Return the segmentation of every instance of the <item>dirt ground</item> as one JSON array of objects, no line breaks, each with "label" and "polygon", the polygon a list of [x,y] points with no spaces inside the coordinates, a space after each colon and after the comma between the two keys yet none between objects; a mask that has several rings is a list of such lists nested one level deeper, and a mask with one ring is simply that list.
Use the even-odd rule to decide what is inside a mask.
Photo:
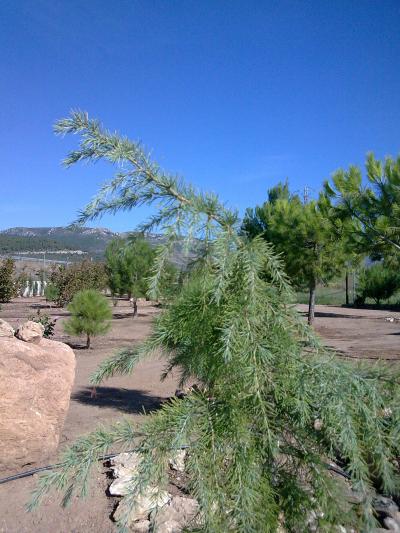
[{"label": "dirt ground", "polygon": [[[132,309],[126,301],[120,301],[113,311],[112,329],[107,335],[93,340],[93,349],[88,351],[84,348],[84,339],[70,337],[63,332],[62,322],[67,315],[67,310],[43,308],[41,312],[57,317],[54,339],[70,343],[74,348],[77,364],[75,381],[68,414],[60,440],[60,449],[74,441],[77,437],[90,431],[102,424],[106,426],[127,415],[134,417],[139,422],[144,410],[150,411],[158,406],[160,401],[174,394],[176,387],[174,377],[170,378],[161,383],[159,377],[164,367],[164,362],[159,359],[149,360],[140,364],[132,376],[114,377],[97,389],[97,398],[91,398],[91,389],[88,385],[89,376],[102,361],[118,349],[136,344],[148,335],[153,317],[159,310],[147,302],[139,303],[139,315],[132,319]],[[26,513],[24,507],[37,480],[31,477],[0,485],[0,532],[14,533],[56,533],[111,532],[116,530],[109,517],[113,509],[114,500],[106,497],[107,479],[103,473],[105,469],[100,465],[99,473],[92,484],[92,494],[85,500],[75,500],[67,510],[60,509],[58,495],[51,495],[35,513]],[[28,316],[35,313],[38,308],[46,305],[42,298],[19,298],[8,304],[3,304],[0,317],[9,322],[14,328],[26,321]],[[47,464],[57,462],[57,455],[43,462]]]},{"label": "dirt ground", "polygon": [[[335,349],[341,355],[352,358],[362,358],[370,360],[382,359],[387,360],[400,360],[400,312],[395,312],[382,310],[360,309],[345,308],[325,305],[317,305],[315,316],[315,329],[327,345]],[[307,311],[307,305],[298,305],[299,309],[304,315]],[[393,318],[394,322],[388,322],[387,318]]]},{"label": "dirt ground", "polygon": [[[176,388],[176,377],[172,376],[162,383],[158,380],[165,363],[159,359],[149,360],[140,364],[130,377],[114,377],[100,387],[96,398],[91,398],[88,379],[99,363],[119,348],[132,345],[144,339],[149,332],[152,320],[158,309],[145,301],[139,306],[139,316],[132,319],[132,310],[125,301],[121,301],[113,311],[112,329],[106,336],[94,340],[91,351],[83,349],[84,339],[68,337],[63,331],[62,322],[67,314],[65,310],[45,308],[41,310],[58,318],[54,339],[73,344],[77,360],[76,378],[68,414],[60,441],[60,448],[101,424],[106,426],[120,417],[129,415],[139,422],[144,410],[149,411],[157,407],[162,400],[172,395]],[[36,512],[29,514],[23,509],[36,482],[34,477],[27,478],[0,485],[0,532],[15,533],[58,533],[113,532],[117,530],[110,518],[115,500],[106,497],[107,481],[104,468],[100,464],[98,473],[93,481],[90,496],[85,500],[74,499],[70,507],[65,510],[61,509],[57,495],[52,494]],[[400,320],[400,313],[381,311],[347,309],[329,306],[317,306],[315,325],[316,330],[328,345],[338,350],[340,355],[351,357],[379,358],[393,360],[400,359],[400,322],[389,322],[384,319],[391,316]],[[39,308],[47,305],[41,298],[25,299],[20,298],[2,306],[0,316],[15,327],[24,321]],[[56,455],[43,463],[48,464],[58,461]],[[299,305],[300,312],[306,312],[306,306]]]}]

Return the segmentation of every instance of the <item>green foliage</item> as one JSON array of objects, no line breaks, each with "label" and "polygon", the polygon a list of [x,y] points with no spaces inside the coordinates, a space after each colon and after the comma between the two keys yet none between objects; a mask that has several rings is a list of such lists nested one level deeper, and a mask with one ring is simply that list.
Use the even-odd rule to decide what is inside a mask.
[{"label": "green foliage", "polygon": [[14,278],[15,272],[15,264],[14,260],[7,258],[0,261],[0,302],[9,302],[17,293],[17,285]]},{"label": "green foliage", "polygon": [[44,293],[46,300],[47,301],[51,302],[55,302],[59,300],[60,294],[59,290],[56,285],[52,283],[48,283],[45,288]]},{"label": "green foliage", "polygon": [[[375,524],[371,506],[371,489],[374,482],[388,493],[398,493],[399,488],[395,465],[400,449],[399,385],[396,371],[381,366],[361,368],[336,358],[319,345],[312,332],[289,303],[294,298],[282,264],[269,243],[259,236],[251,240],[239,234],[238,217],[221,205],[215,196],[199,193],[176,178],[166,175],[148,159],[140,146],[107,131],[82,113],[74,113],[71,118],[60,121],[56,128],[59,133],[81,133],[82,146],[67,158],[67,165],[76,161],[104,159],[124,164],[125,171],[82,213],[82,221],[102,214],[157,200],[161,205],[152,222],[169,228],[169,239],[158,255],[151,285],[156,288],[172,242],[183,234],[188,240],[194,235],[206,237],[204,257],[185,282],[180,293],[155,321],[153,332],[143,344],[123,351],[102,364],[92,381],[95,385],[113,374],[132,372],[138,361],[161,350],[168,361],[167,371],[179,371],[182,383],[190,379],[199,383],[199,390],[165,404],[141,426],[141,440],[129,421],[114,426],[107,431],[102,428],[79,440],[64,453],[62,469],[41,477],[34,499],[35,503],[52,487],[64,491],[64,503],[78,491],[85,494],[90,473],[98,457],[116,446],[128,449],[136,443],[144,457],[126,498],[133,508],[136,499],[149,485],[164,488],[168,485],[168,460],[171,450],[184,444],[189,445],[187,468],[189,492],[198,499],[204,519],[202,531],[210,533],[276,531],[282,518],[287,531],[307,531],[308,510],[323,511],[319,525],[322,531],[333,530],[333,525],[352,522],[359,530],[366,531]],[[344,500],[343,486],[328,472],[327,463],[339,460],[345,466],[355,486],[366,497],[358,516],[353,516]],[[125,527],[127,518],[122,517],[120,525]],[[108,196],[110,189],[116,193],[113,199]]]},{"label": "green foliage", "polygon": [[372,298],[378,306],[382,300],[387,300],[397,292],[400,288],[400,276],[398,272],[388,268],[384,263],[379,263],[363,269],[360,275],[357,288],[358,303],[364,303],[367,298]]},{"label": "green foliage", "polygon": [[50,338],[54,335],[54,331],[56,320],[52,319],[49,315],[41,313],[40,309],[38,309],[36,314],[28,317],[28,320],[42,324],[44,328],[43,336],[46,338]]},{"label": "green foliage", "polygon": [[73,249],[56,240],[33,236],[28,237],[11,235],[0,233],[0,253],[7,254],[11,253],[26,252],[56,251],[60,250]]},{"label": "green foliage", "polygon": [[110,307],[106,298],[97,291],[92,289],[86,289],[76,293],[68,307],[71,316],[64,324],[64,328],[67,333],[73,335],[77,335],[86,334],[87,338],[87,343],[86,347],[90,348],[91,337],[105,334],[111,327],[111,323],[112,313]]},{"label": "green foliage", "polygon": [[113,295],[121,295],[128,294],[129,298],[132,294],[136,298],[145,296],[148,289],[147,279],[149,278],[154,261],[155,251],[147,241],[142,237],[133,236],[128,239],[116,239],[110,242],[105,252],[106,262],[106,270],[108,277],[108,284]]},{"label": "green foliage", "polygon": [[368,154],[366,164],[366,176],[368,185],[364,188],[361,169],[352,165],[347,171],[339,170],[333,175],[332,182],[325,182],[325,193],[332,203],[335,215],[345,221],[351,219],[354,225],[354,234],[365,253],[371,254],[377,257],[400,252],[400,157],[393,159],[388,157],[383,161],[376,160],[373,154]]},{"label": "green foliage", "polygon": [[[286,271],[295,286],[300,289],[306,287],[310,290],[310,296],[314,297],[315,289],[318,283],[327,283],[342,272],[344,267],[346,258],[343,241],[328,214],[324,198],[303,204],[298,195],[289,195],[288,184],[278,186],[270,190],[268,201],[254,209],[248,209],[243,222],[243,231],[251,237],[261,235],[267,241],[273,244],[274,248],[282,257]],[[309,313],[313,313],[312,307]]]},{"label": "green foliage", "polygon": [[[71,266],[58,265],[54,267],[49,276],[50,285],[56,288],[57,294],[55,301],[58,306],[63,306],[70,302],[75,294],[79,291],[89,289],[103,290],[107,284],[107,278],[105,272],[104,264],[99,262],[83,261],[83,262],[70,265]],[[54,295],[55,291],[51,289]]]}]

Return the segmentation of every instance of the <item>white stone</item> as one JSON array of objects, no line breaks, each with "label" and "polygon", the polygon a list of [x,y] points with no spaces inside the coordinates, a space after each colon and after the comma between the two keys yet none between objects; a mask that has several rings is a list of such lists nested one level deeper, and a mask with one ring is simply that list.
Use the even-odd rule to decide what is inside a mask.
[{"label": "white stone", "polygon": [[384,519],[384,524],[386,527],[388,529],[393,532],[398,533],[400,533],[400,526],[398,522],[394,519],[390,517],[388,517]]},{"label": "white stone", "polygon": [[139,520],[147,520],[150,513],[154,509],[162,507],[170,501],[171,497],[166,491],[159,490],[157,487],[148,487],[144,492],[144,493],[137,498],[134,506],[131,509],[126,498],[123,498],[119,504],[114,514],[114,517],[117,522],[127,515],[129,525]]},{"label": "white stone", "polygon": [[25,342],[33,343],[35,344],[39,344],[43,336],[44,331],[44,327],[41,323],[30,321],[28,321],[18,328],[16,335],[17,338]]},{"label": "white stone", "polygon": [[169,464],[170,468],[176,471],[180,472],[184,472],[185,470],[185,464],[186,450],[182,449],[184,450],[177,450],[174,454],[169,460]]},{"label": "white stone", "polygon": [[155,518],[155,522],[156,530],[163,533],[178,532],[191,525],[199,514],[200,508],[197,500],[190,498],[186,498],[178,496],[173,496],[170,502],[161,509],[158,512]]},{"label": "white stone", "polygon": [[148,533],[150,528],[150,521],[148,520],[141,520],[133,523],[130,528],[133,533]]},{"label": "white stone", "polygon": [[116,478],[121,477],[133,477],[136,473],[139,465],[141,461],[141,456],[135,452],[130,453],[122,453],[118,455],[111,459],[111,467]]}]

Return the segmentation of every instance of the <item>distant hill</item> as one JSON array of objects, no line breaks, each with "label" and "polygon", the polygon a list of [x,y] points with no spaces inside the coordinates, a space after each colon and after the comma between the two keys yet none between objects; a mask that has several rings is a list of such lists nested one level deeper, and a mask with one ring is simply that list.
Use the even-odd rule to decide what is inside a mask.
[{"label": "distant hill", "polygon": [[44,251],[53,252],[63,250],[70,250],[70,247],[56,240],[47,238],[37,237],[17,236],[0,233],[0,254],[2,254],[32,252],[37,253]]},{"label": "distant hill", "polygon": [[[108,243],[120,234],[104,228],[91,228],[74,226],[76,227],[15,227],[0,231],[0,251],[2,242],[8,247],[8,252],[39,251],[74,250],[79,250],[95,256],[102,256]],[[27,249],[23,249],[23,243],[26,243]]]},{"label": "distant hill", "polygon": [[[45,252],[49,254],[53,259],[74,261],[83,259],[81,254],[94,259],[102,259],[106,248],[109,242],[116,237],[126,237],[130,232],[120,233],[114,232],[106,228],[93,228],[77,226],[70,227],[15,227],[0,231],[0,255],[12,255],[16,256],[33,255]],[[178,243],[174,248],[172,262],[179,266],[187,263],[182,244]],[[153,247],[164,243],[164,235],[150,234],[145,237]],[[193,249],[191,255],[193,257]]]}]

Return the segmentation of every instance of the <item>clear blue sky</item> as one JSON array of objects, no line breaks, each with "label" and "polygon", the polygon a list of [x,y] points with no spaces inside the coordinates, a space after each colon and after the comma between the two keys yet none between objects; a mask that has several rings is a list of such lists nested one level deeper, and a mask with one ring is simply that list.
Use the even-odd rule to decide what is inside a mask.
[{"label": "clear blue sky", "polygon": [[[107,0],[0,0],[0,227],[60,225],[68,224],[113,170],[107,166],[81,166],[65,171],[59,162],[74,142],[53,136],[52,123],[73,108],[83,109],[109,126],[144,142],[165,169],[182,174],[196,185],[219,193],[222,199],[241,210],[264,200],[268,188],[288,176],[293,191],[307,185],[317,191],[323,180],[339,167],[362,162],[370,149],[380,156],[400,153],[400,0],[317,0],[313,1],[221,0]],[[122,231],[133,228],[144,216],[142,211],[102,219],[98,224]]]}]

